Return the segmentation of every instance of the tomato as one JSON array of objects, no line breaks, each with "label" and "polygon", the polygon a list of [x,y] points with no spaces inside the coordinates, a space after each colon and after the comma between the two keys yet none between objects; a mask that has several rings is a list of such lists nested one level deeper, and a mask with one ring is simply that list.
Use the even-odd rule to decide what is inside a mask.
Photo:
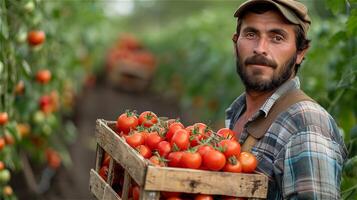
[{"label": "tomato", "polygon": [[117,118],[117,121],[116,126],[120,133],[121,130],[124,134],[127,134],[131,131],[129,130],[135,129],[138,125],[138,119],[135,115],[135,114],[131,112],[127,112],[122,114]]},{"label": "tomato", "polygon": [[181,151],[176,151],[178,152],[173,152],[169,153],[167,157],[168,161],[168,166],[171,167],[181,167],[181,164],[180,166],[182,155],[185,153]]},{"label": "tomato", "polygon": [[39,103],[41,110],[45,113],[51,113],[54,109],[52,103],[53,105],[52,100],[52,98],[48,95],[44,95],[40,97]]},{"label": "tomato", "polygon": [[184,125],[182,123],[178,122],[173,122],[173,123],[169,125],[169,128],[167,132],[165,138],[166,136],[166,140],[170,142],[173,136],[176,131],[184,128]]},{"label": "tomato", "polygon": [[257,166],[257,161],[256,157],[252,153],[246,152],[242,152],[239,157],[238,159],[242,166],[242,170],[243,172],[248,173],[254,172]]},{"label": "tomato", "polygon": [[4,169],[5,169],[5,165],[3,161],[0,161],[0,171]]},{"label": "tomato", "polygon": [[137,186],[133,186],[132,193],[133,200],[139,200],[140,198],[140,190],[139,186],[135,185]]},{"label": "tomato", "polygon": [[239,156],[240,152],[241,152],[241,148],[239,143],[235,140],[226,139],[219,142],[218,145],[219,146],[223,148],[223,152],[227,159],[228,158],[232,156]]},{"label": "tomato", "polygon": [[166,166],[165,162],[163,162],[161,158],[157,156],[153,155],[155,156],[150,157],[149,161],[155,166],[158,167],[164,167]]},{"label": "tomato", "polygon": [[190,135],[190,146],[193,147],[199,145],[201,140],[204,138],[204,133],[199,132],[199,129],[196,125],[196,127],[192,125],[185,128],[189,133]]},{"label": "tomato", "polygon": [[29,45],[34,46],[36,46],[42,44],[45,40],[45,33],[43,31],[37,30],[32,30],[34,31],[30,31],[27,36],[27,40],[29,44]]},{"label": "tomato", "polygon": [[2,137],[0,137],[0,151],[6,146],[6,142],[4,138]]},{"label": "tomato", "polygon": [[159,152],[160,156],[164,157],[166,158],[171,151],[171,144],[169,142],[165,141],[161,141],[157,146],[158,154]]},{"label": "tomato", "polygon": [[198,169],[200,168],[202,162],[202,158],[200,154],[196,152],[184,152],[183,154],[180,162],[181,166],[185,168]]},{"label": "tomato", "polygon": [[136,147],[136,149],[144,158],[149,159],[152,155],[151,149],[145,145],[140,145]]},{"label": "tomato", "polygon": [[148,134],[146,139],[145,144],[152,150],[156,150],[158,148],[158,144],[162,141],[163,141],[163,138],[156,132],[152,132]]},{"label": "tomato", "polygon": [[25,90],[25,86],[24,81],[21,80],[16,84],[15,89],[15,94],[20,95],[22,95],[23,94]]},{"label": "tomato", "polygon": [[215,149],[211,146],[206,144],[201,146],[200,146],[197,151],[202,157],[206,152],[207,152],[211,150],[213,150]]},{"label": "tomato", "polygon": [[144,144],[145,140],[144,136],[140,133],[138,132],[134,132],[136,133],[126,136],[125,137],[126,142],[132,147],[134,148],[140,145]]},{"label": "tomato", "polygon": [[13,145],[15,143],[15,139],[14,138],[9,132],[5,132],[4,136],[3,136],[5,140],[6,145]]},{"label": "tomato", "polygon": [[222,170],[226,172],[239,173],[243,172],[242,171],[242,166],[240,162],[238,161],[236,157],[233,156],[227,160],[226,164]]},{"label": "tomato", "polygon": [[179,192],[171,192],[161,191],[161,195],[159,195],[165,198],[176,197],[178,197],[182,194]]},{"label": "tomato", "polygon": [[158,122],[158,118],[156,114],[150,111],[146,111],[142,112],[139,116],[138,121],[139,119],[139,124],[144,126],[146,127],[150,127]]},{"label": "tomato", "polygon": [[174,149],[176,147],[180,149],[181,150],[187,150],[190,144],[189,137],[190,137],[188,131],[184,129],[180,129],[175,132],[171,140],[171,145]]},{"label": "tomato", "polygon": [[8,186],[4,186],[3,191],[4,196],[9,196],[13,195],[13,190],[11,186],[7,185]]},{"label": "tomato", "polygon": [[218,171],[222,169],[225,166],[226,162],[226,158],[224,154],[216,150],[213,150],[206,152],[203,157],[203,165],[209,169],[210,170],[214,171]]},{"label": "tomato", "polygon": [[99,171],[99,175],[106,181],[107,180],[108,172],[109,169],[108,166],[102,166]]},{"label": "tomato", "polygon": [[39,70],[36,74],[36,81],[41,84],[47,84],[51,79],[51,75],[52,77],[51,71],[50,71],[47,69],[41,69],[43,70]]},{"label": "tomato", "polygon": [[8,121],[8,113],[6,112],[0,112],[0,125],[5,125]]},{"label": "tomato", "polygon": [[109,165],[111,157],[110,158],[109,154],[105,153],[104,158],[102,164],[102,166],[108,166],[109,168]]},{"label": "tomato", "polygon": [[194,200],[213,200],[213,197],[211,195],[199,194],[195,196]]},{"label": "tomato", "polygon": [[54,150],[50,149],[46,149],[46,157],[48,166],[54,169],[57,169],[61,164],[61,159],[59,154]]},{"label": "tomato", "polygon": [[184,200],[182,198],[178,197],[170,197],[165,200]]},{"label": "tomato", "polygon": [[0,184],[2,184],[7,183],[10,179],[11,175],[9,170],[8,169],[4,169],[0,171]]},{"label": "tomato", "polygon": [[222,128],[217,131],[217,135],[219,135],[221,137],[226,138],[224,139],[236,140],[236,137],[234,132],[228,128]]}]

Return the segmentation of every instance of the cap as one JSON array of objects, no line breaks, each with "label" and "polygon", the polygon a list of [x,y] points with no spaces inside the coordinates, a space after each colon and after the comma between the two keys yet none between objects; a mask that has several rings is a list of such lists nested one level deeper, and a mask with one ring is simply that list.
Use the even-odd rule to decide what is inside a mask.
[{"label": "cap", "polygon": [[310,17],[308,15],[308,11],[305,5],[295,0],[249,0],[244,3],[240,5],[240,6],[236,11],[234,15],[239,20],[241,16],[247,9],[253,7],[251,6],[257,5],[263,3],[268,3],[276,7],[287,20],[293,24],[300,25],[306,35],[308,31],[309,27],[311,23]]}]

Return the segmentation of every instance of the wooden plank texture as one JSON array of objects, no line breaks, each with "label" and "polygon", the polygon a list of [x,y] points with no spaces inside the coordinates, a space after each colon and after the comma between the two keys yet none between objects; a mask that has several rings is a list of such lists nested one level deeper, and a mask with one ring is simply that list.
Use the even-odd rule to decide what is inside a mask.
[{"label": "wooden plank texture", "polygon": [[100,177],[98,173],[95,172],[95,170],[91,169],[90,174],[90,190],[95,196],[98,200],[121,200],[121,199],[111,187]]},{"label": "wooden plank texture", "polygon": [[98,119],[96,123],[96,136],[98,144],[108,153],[112,156],[112,158],[116,161],[126,170],[127,170],[130,175],[135,181],[135,182],[141,186],[144,185],[146,171],[147,161],[142,157],[132,148],[125,142],[123,138],[119,137],[108,125],[112,127],[115,122],[109,122],[102,119]]},{"label": "wooden plank texture", "polygon": [[225,172],[217,172],[198,170],[185,169],[166,167],[160,167],[148,166],[146,179],[145,190],[154,191],[158,190],[162,191],[183,192],[194,193],[213,194],[243,197],[266,198],[267,192],[268,179],[265,175],[257,174],[229,173]]}]

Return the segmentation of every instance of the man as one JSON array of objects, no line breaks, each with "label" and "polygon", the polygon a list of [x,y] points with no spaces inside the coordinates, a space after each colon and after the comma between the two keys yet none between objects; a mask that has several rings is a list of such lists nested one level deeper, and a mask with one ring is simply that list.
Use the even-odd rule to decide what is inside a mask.
[{"label": "man", "polygon": [[[236,53],[237,72],[245,86],[245,93],[238,97],[226,111],[227,126],[235,131],[244,150],[252,152],[258,159],[257,170],[267,175],[269,179],[268,192],[268,199],[340,199],[340,186],[342,166],[346,157],[346,149],[338,128],[334,120],[322,107],[312,100],[298,92],[299,86],[299,79],[296,75],[307,51],[310,42],[307,38],[307,32],[311,22],[307,12],[307,8],[301,3],[294,0],[249,0],[241,5],[234,14],[238,21],[237,31],[233,39]],[[263,134],[257,133],[262,127],[256,125],[258,121],[268,125]],[[272,122],[266,122],[269,117]],[[275,114],[276,116],[268,117]]]}]

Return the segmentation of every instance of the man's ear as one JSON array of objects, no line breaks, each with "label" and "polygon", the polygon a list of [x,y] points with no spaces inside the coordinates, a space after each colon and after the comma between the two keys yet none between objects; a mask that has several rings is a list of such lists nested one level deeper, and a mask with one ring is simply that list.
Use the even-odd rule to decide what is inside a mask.
[{"label": "man's ear", "polygon": [[296,62],[296,64],[301,64],[304,58],[306,53],[309,48],[309,47],[306,48],[300,51],[298,51]]},{"label": "man's ear", "polygon": [[234,52],[236,56],[237,58],[238,56],[238,49],[237,45],[238,35],[237,33],[234,33],[232,39],[234,48]]}]

